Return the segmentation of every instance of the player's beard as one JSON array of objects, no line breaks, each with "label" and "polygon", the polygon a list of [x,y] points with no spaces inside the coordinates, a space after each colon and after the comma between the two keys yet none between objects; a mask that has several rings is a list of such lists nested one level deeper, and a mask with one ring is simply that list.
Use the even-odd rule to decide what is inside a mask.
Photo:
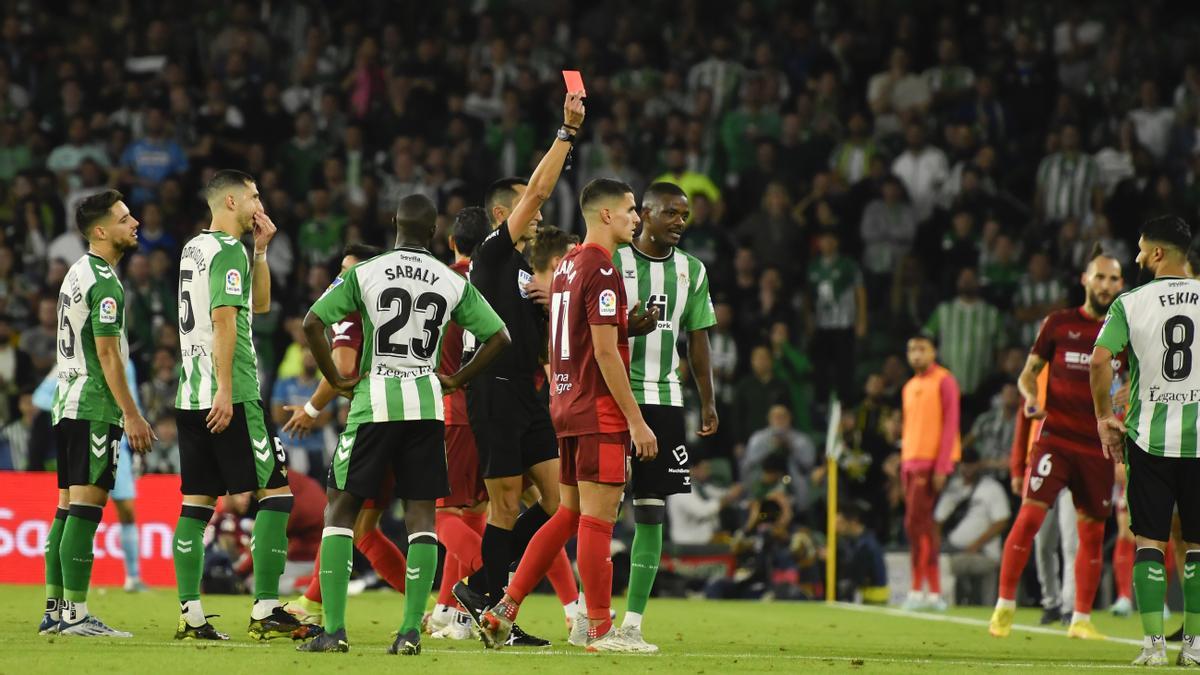
[{"label": "player's beard", "polygon": [[1089,291],[1088,290],[1086,299],[1089,306],[1098,316],[1105,316],[1112,303],[1111,299],[1106,302],[1102,301],[1098,296]]},{"label": "player's beard", "polygon": [[1139,269],[1137,279],[1137,286],[1141,286],[1154,280],[1155,276],[1154,272],[1144,265],[1139,265]]}]

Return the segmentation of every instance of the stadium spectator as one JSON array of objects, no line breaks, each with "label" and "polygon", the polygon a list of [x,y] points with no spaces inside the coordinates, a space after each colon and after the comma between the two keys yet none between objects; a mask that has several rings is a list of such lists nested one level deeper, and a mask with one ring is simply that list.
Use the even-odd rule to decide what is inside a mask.
[{"label": "stadium spectator", "polygon": [[838,545],[837,599],[844,602],[854,602],[860,600],[866,604],[886,604],[888,597],[888,578],[883,548],[875,534],[864,522],[866,509],[864,504],[856,500],[839,503],[837,518]]},{"label": "stadium spectator", "polygon": [[769,459],[777,456],[785,459],[785,472],[784,485],[789,485],[789,500],[803,513],[814,499],[811,483],[819,481],[824,474],[824,467],[819,467],[817,449],[808,437],[792,427],[793,417],[787,406],[776,403],[768,410],[767,425],[750,436],[745,453],[739,460],[739,473],[744,484],[750,486],[774,483],[762,477],[768,470]]},{"label": "stadium spectator", "polygon": [[947,178],[949,169],[945,153],[941,149],[926,143],[926,131],[920,123],[910,123],[905,129],[906,149],[892,163],[892,173],[902,181],[912,202],[918,220],[924,220],[931,215],[943,183]]},{"label": "stadium spectator", "polygon": [[989,605],[995,602],[996,578],[1001,552],[1001,536],[1006,528],[1011,514],[1008,497],[1001,483],[986,473],[978,452],[968,447],[963,452],[957,473],[947,484],[938,501],[934,516],[941,529],[950,553],[951,569],[958,583],[965,587],[961,590],[956,587],[956,595],[971,604]]},{"label": "stadium spectator", "polygon": [[829,401],[829,392],[834,391],[841,401],[848,403],[853,399],[853,385],[856,344],[867,336],[868,324],[867,295],[859,265],[849,258],[840,254],[838,232],[825,228],[817,234],[817,249],[820,255],[810,263],[808,271],[808,295],[805,306],[807,311],[806,322],[810,337],[810,354],[815,365],[813,376],[817,405],[823,406]]},{"label": "stadium spectator", "polygon": [[150,107],[146,112],[144,122],[144,135],[126,148],[120,157],[120,165],[125,172],[123,180],[134,185],[129,198],[131,207],[138,207],[155,198],[158,185],[168,176],[181,174],[187,171],[189,166],[187,155],[177,142],[166,135],[165,111],[157,107]]},{"label": "stadium spectator", "polygon": [[19,338],[19,350],[29,356],[34,376],[39,382],[54,367],[57,353],[57,336],[58,318],[55,298],[43,297],[39,302],[37,308],[37,324],[21,332]]},{"label": "stadium spectator", "polygon": [[1035,216],[1043,223],[1056,224],[1068,218],[1077,218],[1088,222],[1093,213],[1101,211],[1103,189],[1099,181],[1099,170],[1094,158],[1081,152],[1081,142],[1079,130],[1076,124],[1068,122],[1062,125],[1058,133],[1059,150],[1046,156],[1038,167],[1034,200]]},{"label": "stadium spectator", "polygon": [[906,200],[903,186],[897,177],[888,175],[882,181],[880,198],[869,202],[862,216],[859,232],[864,244],[863,267],[866,272],[867,296],[872,308],[880,307],[903,255],[909,251],[916,237],[918,222],[915,210]]},{"label": "stadium spectator", "polygon": [[1016,296],[1013,304],[1014,317],[1019,324],[1018,342],[1022,345],[1032,345],[1042,321],[1049,313],[1067,306],[1067,288],[1059,277],[1054,274],[1050,259],[1046,253],[1038,251],[1030,255],[1027,271],[1018,284]]},{"label": "stadium spectator", "polygon": [[[325,476],[328,460],[326,448],[333,448],[335,435],[329,432],[338,406],[327,406],[318,416],[311,433],[299,438],[288,435],[281,435],[280,440],[288,451],[289,467],[292,473],[307,474],[318,480]],[[307,347],[300,347],[301,371],[294,376],[277,379],[272,390],[271,403],[272,418],[275,424],[281,426],[291,418],[291,413],[284,406],[302,406],[310,401],[320,379],[315,360]]]},{"label": "stadium spectator", "polygon": [[963,395],[969,396],[975,392],[988,374],[998,349],[1004,346],[1006,341],[1002,331],[1003,319],[999,311],[981,298],[977,271],[972,267],[964,267],[957,276],[957,294],[954,299],[940,303],[925,326],[925,332],[936,338],[942,362],[953,374]]},{"label": "stadium spectator", "polygon": [[772,354],[768,345],[757,345],[750,353],[750,373],[744,376],[733,389],[733,410],[734,438],[736,445],[734,454],[740,457],[751,435],[767,423],[768,410],[774,405],[780,404],[786,407],[790,401],[789,393],[786,387],[774,374]]},{"label": "stadium spectator", "polygon": [[722,528],[722,513],[734,507],[744,494],[744,484],[736,482],[727,487],[720,486],[713,480],[711,460],[702,460],[692,467],[692,492],[667,496],[668,517],[670,521],[670,537],[673,544],[698,546],[716,542],[722,534],[727,537],[730,533]]},{"label": "stadium spectator", "polygon": [[1007,485],[1008,481],[1010,453],[1015,433],[1014,421],[1021,402],[1016,384],[1010,381],[1004,384],[999,394],[993,397],[989,408],[975,419],[963,442],[964,448],[972,448],[980,455],[981,471]]}]

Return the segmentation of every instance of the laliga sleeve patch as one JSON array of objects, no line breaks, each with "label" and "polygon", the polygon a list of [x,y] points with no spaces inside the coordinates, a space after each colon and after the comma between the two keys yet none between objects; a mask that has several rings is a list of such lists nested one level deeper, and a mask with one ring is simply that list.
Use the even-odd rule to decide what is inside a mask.
[{"label": "laliga sleeve patch", "polygon": [[598,303],[598,312],[600,316],[610,317],[616,315],[617,305],[617,297],[615,291],[611,289],[605,289],[599,294]]},{"label": "laliga sleeve patch", "polygon": [[99,322],[105,324],[116,324],[118,317],[118,305],[115,299],[111,297],[105,297],[100,301],[99,308]]},{"label": "laliga sleeve patch", "polygon": [[225,293],[232,295],[242,295],[242,278],[240,272],[235,269],[231,269],[226,273],[225,280]]}]

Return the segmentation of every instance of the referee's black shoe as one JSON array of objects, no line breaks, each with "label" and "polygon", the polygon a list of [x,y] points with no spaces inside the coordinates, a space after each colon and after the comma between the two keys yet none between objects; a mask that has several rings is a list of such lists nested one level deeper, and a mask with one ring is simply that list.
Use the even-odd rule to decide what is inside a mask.
[{"label": "referee's black shoe", "polygon": [[471,588],[464,582],[458,581],[452,589],[452,593],[457,601],[463,606],[477,628],[482,631],[482,616],[489,607],[485,596]]},{"label": "referee's black shoe", "polygon": [[514,624],[511,632],[504,646],[529,647],[544,647],[552,645],[550,641],[536,636],[531,635],[522,630],[517,624]]}]

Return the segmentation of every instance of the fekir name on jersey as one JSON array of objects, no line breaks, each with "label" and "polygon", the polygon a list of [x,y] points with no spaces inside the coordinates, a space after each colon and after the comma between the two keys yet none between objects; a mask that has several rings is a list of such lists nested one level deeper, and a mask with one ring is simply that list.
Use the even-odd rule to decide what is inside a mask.
[{"label": "fekir name on jersey", "polygon": [[1095,344],[1116,354],[1127,353],[1130,377],[1130,405],[1125,420],[1128,436],[1141,448],[1154,456],[1198,458],[1198,428],[1200,424],[1200,356],[1196,342],[1196,327],[1200,322],[1200,281],[1178,277],[1161,277],[1119,296],[1111,306]]}]

